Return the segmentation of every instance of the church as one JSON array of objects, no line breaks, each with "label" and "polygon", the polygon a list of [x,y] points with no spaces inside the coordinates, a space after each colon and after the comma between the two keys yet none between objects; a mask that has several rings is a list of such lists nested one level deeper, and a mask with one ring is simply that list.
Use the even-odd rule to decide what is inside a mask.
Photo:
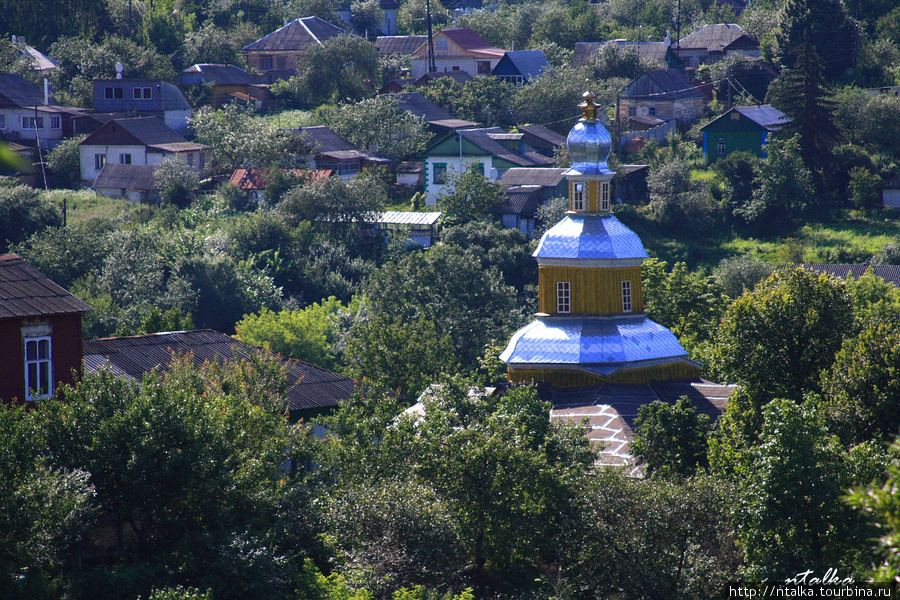
[{"label": "church", "polygon": [[612,142],[609,132],[598,119],[598,108],[591,93],[585,93],[581,108],[583,116],[571,130],[566,143],[573,164],[567,172],[569,209],[562,220],[543,235],[534,254],[539,266],[539,311],[533,321],[515,333],[499,358],[507,364],[509,380],[514,383],[542,382],[543,395],[553,404],[552,419],[587,420],[592,441],[602,443],[601,462],[623,466],[635,464],[627,449],[638,408],[657,400],[672,402],[684,394],[691,399],[696,410],[718,417],[733,387],[704,382],[700,377],[700,364],[691,360],[671,330],[645,317],[640,268],[647,254],[639,237],[611,213],[613,172],[607,164]]}]

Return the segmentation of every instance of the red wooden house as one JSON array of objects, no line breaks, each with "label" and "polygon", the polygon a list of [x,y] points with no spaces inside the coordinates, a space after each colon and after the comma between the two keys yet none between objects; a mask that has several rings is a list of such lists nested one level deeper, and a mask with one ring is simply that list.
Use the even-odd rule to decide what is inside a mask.
[{"label": "red wooden house", "polygon": [[83,350],[82,343],[82,314],[92,307],[50,280],[36,269],[15,254],[0,255],[0,401],[24,402],[50,397],[61,384],[73,384],[81,375]]}]

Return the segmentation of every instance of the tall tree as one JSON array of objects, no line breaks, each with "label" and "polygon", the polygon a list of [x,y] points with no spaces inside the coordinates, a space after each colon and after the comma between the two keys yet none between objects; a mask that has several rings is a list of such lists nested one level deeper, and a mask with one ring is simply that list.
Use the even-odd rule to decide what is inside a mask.
[{"label": "tall tree", "polygon": [[794,50],[808,43],[823,62],[823,74],[826,79],[833,80],[845,73],[855,65],[858,51],[858,25],[846,14],[842,0],[788,0],[784,5],[779,15],[778,30],[776,34],[778,59],[785,67],[794,67],[800,56],[795,54]]}]

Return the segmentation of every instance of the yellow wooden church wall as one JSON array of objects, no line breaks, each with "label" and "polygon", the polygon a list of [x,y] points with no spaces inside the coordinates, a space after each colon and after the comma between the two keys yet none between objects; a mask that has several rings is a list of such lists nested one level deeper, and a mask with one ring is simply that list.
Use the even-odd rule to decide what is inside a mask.
[{"label": "yellow wooden church wall", "polygon": [[571,314],[617,314],[622,312],[622,298],[621,283],[626,280],[631,281],[632,295],[632,313],[641,313],[644,309],[640,273],[640,267],[600,268],[566,267],[556,266],[541,266],[539,270],[539,311],[548,314],[557,314],[557,282],[568,281],[571,285]]},{"label": "yellow wooden church wall", "polygon": [[576,387],[598,385],[604,383],[619,383],[644,384],[657,381],[692,380],[700,379],[699,367],[685,362],[676,362],[668,364],[618,371],[609,376],[595,375],[573,370],[533,369],[509,369],[508,377],[511,382],[531,382],[544,381],[556,387]]},{"label": "yellow wooden church wall", "polygon": [[[600,212],[599,201],[602,181],[588,181],[579,183],[584,183],[585,187],[585,196],[586,210],[577,212]],[[569,181],[569,210],[574,211],[575,209],[573,204],[575,192],[575,185],[580,182]],[[607,183],[609,191],[610,197],[613,192],[612,183]],[[608,206],[604,213],[609,210]]]}]

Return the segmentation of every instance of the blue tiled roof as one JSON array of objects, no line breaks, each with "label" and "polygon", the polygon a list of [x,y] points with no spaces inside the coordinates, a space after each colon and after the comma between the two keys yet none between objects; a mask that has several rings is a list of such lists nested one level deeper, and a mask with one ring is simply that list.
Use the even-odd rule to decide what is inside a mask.
[{"label": "blue tiled roof", "polygon": [[639,237],[612,215],[576,215],[567,216],[543,235],[533,255],[537,258],[580,259],[642,259],[648,256]]},{"label": "blue tiled roof", "polygon": [[553,365],[581,367],[604,374],[608,374],[633,363],[666,359],[687,358],[687,353],[670,330],[642,315],[611,317],[546,317],[540,318],[521,329],[514,336],[499,358],[512,366],[537,365]]}]

